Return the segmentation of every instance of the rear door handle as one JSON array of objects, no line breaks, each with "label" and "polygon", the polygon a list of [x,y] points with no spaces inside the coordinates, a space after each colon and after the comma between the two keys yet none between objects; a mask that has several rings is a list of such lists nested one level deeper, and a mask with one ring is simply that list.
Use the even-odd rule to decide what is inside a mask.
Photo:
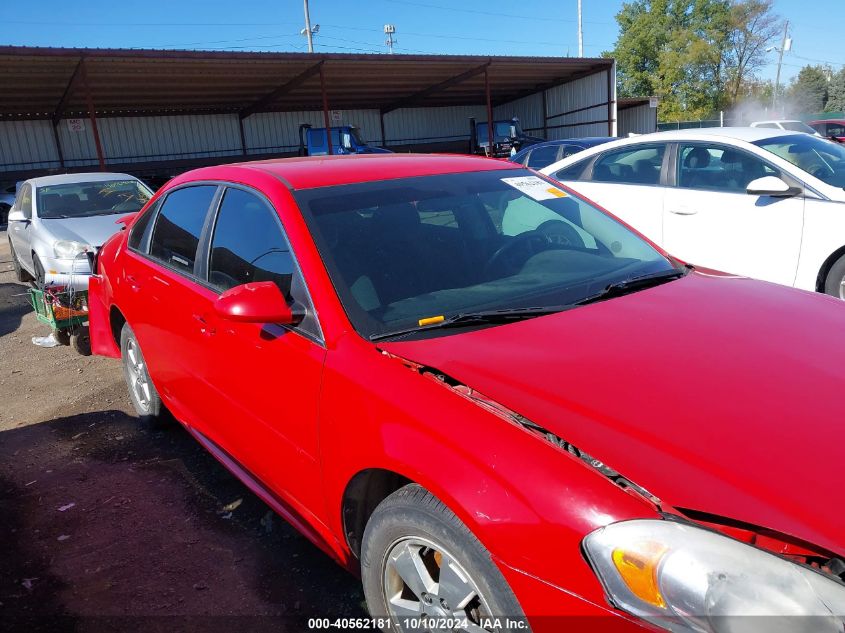
[{"label": "rear door handle", "polygon": [[140,284],[137,278],[134,275],[128,274],[126,276],[127,281],[129,282],[130,288],[133,292],[139,292],[141,288]]},{"label": "rear door handle", "polygon": [[216,329],[210,326],[207,322],[204,315],[198,314],[193,314],[193,319],[200,324],[200,333],[206,336],[212,336],[216,333]]},{"label": "rear door handle", "polygon": [[686,216],[690,215],[694,215],[698,213],[697,209],[686,207],[680,207],[676,208],[669,209],[669,212],[678,215],[682,215]]}]

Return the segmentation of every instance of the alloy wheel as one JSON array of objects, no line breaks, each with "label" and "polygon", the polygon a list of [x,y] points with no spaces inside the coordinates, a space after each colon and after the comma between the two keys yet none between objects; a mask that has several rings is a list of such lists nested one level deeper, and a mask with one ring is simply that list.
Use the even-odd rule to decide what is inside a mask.
[{"label": "alloy wheel", "polygon": [[494,620],[486,600],[479,588],[478,584],[456,558],[441,546],[424,538],[411,537],[398,540],[387,550],[383,567],[383,586],[389,614],[400,631],[465,631],[469,633],[478,633],[495,630],[491,627]]},{"label": "alloy wheel", "polygon": [[130,389],[140,408],[147,412],[149,411],[151,400],[151,392],[144,361],[136,341],[131,337],[127,342],[126,354],[128,371],[130,380]]}]

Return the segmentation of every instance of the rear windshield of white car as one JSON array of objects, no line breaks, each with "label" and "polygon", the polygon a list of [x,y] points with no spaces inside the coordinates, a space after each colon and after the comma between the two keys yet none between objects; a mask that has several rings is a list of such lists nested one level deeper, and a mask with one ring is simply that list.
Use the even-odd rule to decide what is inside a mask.
[{"label": "rear windshield of white car", "polygon": [[842,145],[819,137],[801,134],[764,139],[756,142],[757,146],[778,156],[829,185],[845,188],[845,149]]},{"label": "rear windshield of white car", "polygon": [[784,130],[808,133],[811,134],[815,134],[816,130],[804,123],[799,121],[785,121],[780,123]]},{"label": "rear windshield of white car", "polygon": [[106,181],[84,182],[42,186],[37,188],[36,197],[38,217],[44,219],[61,219],[113,214],[127,214],[139,211],[152,196],[152,192],[137,180],[110,180]]}]

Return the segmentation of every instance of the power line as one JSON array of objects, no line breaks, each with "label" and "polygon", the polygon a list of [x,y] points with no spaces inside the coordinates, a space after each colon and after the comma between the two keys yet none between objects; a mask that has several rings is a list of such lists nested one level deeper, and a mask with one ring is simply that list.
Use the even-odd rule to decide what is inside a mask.
[{"label": "power line", "polygon": [[[487,11],[426,3],[409,0],[387,0],[392,3],[431,8],[441,10],[492,16],[546,22],[556,22],[575,23],[577,20],[571,19],[544,17],[540,18],[526,15]],[[584,21],[585,23],[596,24],[613,24],[612,22],[602,21]]]}]

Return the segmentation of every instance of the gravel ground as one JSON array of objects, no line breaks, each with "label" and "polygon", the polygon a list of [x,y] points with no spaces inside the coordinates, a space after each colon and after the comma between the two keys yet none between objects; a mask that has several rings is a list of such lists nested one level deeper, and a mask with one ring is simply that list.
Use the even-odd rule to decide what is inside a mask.
[{"label": "gravel ground", "polygon": [[132,412],[118,360],[79,356],[69,347],[45,349],[34,346],[30,338],[49,333],[37,322],[25,295],[28,286],[15,282],[6,234],[0,231],[0,631],[37,631],[199,631],[306,630],[308,617],[364,617],[360,584],[274,514],[199,446],[179,425],[162,432],[142,427]]}]

